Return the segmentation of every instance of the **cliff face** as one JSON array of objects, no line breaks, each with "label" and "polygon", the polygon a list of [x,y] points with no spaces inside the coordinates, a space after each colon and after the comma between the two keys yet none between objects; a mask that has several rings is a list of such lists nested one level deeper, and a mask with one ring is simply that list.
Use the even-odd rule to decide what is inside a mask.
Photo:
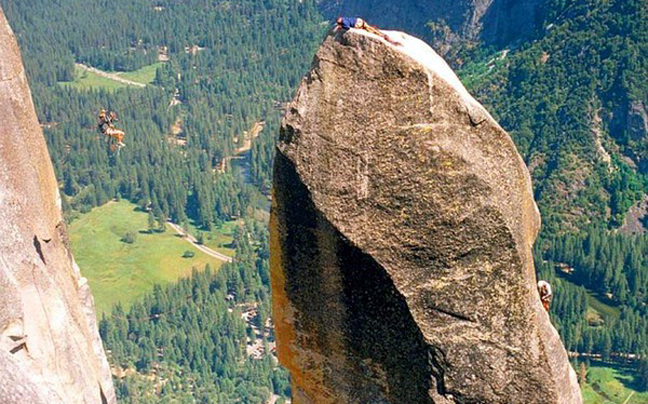
[{"label": "cliff face", "polygon": [[405,44],[397,49],[370,34],[354,30],[326,37],[283,122],[275,165],[273,205],[271,219],[271,270],[273,286],[273,306],[280,362],[292,372],[294,404],[363,403],[581,403],[580,391],[565,350],[538,299],[531,249],[540,225],[528,172],[509,136],[467,92],[445,62],[421,41],[400,33],[390,33]]},{"label": "cliff face", "polygon": [[530,37],[535,29],[540,9],[544,2],[537,0],[415,0],[394,1],[373,0],[323,0],[320,4],[325,14],[330,16],[339,15],[359,16],[381,26],[411,31],[425,38],[429,37],[431,32],[427,22],[443,20],[454,33],[465,39],[475,40],[480,39],[489,44],[505,45],[510,42]]},{"label": "cliff face", "polygon": [[[617,133],[626,134],[630,140],[638,142],[648,136],[648,104],[642,101],[636,100],[623,99],[618,102],[617,106],[612,112],[612,116],[610,132]],[[648,172],[648,161],[643,157],[640,151],[637,155],[632,156],[638,167],[638,171],[642,173]]]},{"label": "cliff face", "polygon": [[0,402],[9,404],[16,403],[112,403],[116,401],[108,365],[98,333],[95,317],[93,300],[86,282],[81,276],[68,248],[67,233],[62,216],[58,188],[45,141],[38,123],[16,40],[3,14],[0,9],[0,221],[2,225],[0,246]]}]

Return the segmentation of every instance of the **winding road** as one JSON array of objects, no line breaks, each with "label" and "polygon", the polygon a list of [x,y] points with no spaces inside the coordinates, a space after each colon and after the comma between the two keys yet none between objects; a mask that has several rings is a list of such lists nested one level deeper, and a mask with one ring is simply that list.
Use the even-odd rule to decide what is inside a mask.
[{"label": "winding road", "polygon": [[624,402],[623,404],[625,404],[629,403],[630,398],[634,395],[635,391],[632,391],[625,401]]},{"label": "winding road", "polygon": [[232,257],[230,257],[198,243],[195,237],[187,233],[183,228],[176,224],[171,222],[167,222],[172,229],[178,234],[182,236],[188,242],[202,252],[214,258],[221,260],[225,262],[232,262]]}]

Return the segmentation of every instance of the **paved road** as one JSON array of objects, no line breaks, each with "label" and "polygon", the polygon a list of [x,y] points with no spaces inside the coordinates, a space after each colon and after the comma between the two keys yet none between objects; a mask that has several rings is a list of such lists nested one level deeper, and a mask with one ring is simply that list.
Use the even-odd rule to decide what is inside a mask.
[{"label": "paved road", "polygon": [[198,243],[195,237],[187,233],[178,225],[172,222],[168,222],[169,226],[177,233],[183,236],[185,240],[204,253],[214,258],[227,262],[232,262],[232,257],[230,257]]},{"label": "paved road", "polygon": [[76,65],[84,70],[94,73],[106,78],[119,82],[123,84],[135,86],[143,88],[147,86],[142,83],[136,82],[129,80],[123,78],[118,75],[113,73],[109,73],[96,68],[87,66],[83,64],[76,63]]}]

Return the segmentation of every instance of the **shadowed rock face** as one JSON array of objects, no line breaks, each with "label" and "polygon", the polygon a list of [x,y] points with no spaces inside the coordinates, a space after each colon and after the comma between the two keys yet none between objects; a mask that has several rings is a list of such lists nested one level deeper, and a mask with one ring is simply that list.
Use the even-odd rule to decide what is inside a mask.
[{"label": "shadowed rock face", "polygon": [[81,276],[68,248],[67,231],[62,217],[58,188],[44,138],[38,123],[17,43],[0,8],[0,220],[1,226],[0,235],[0,402],[8,404],[19,403],[82,403],[87,404],[112,403],[116,401],[108,365],[97,330],[93,299],[86,281]]},{"label": "shadowed rock face", "polygon": [[579,389],[564,348],[538,298],[531,251],[540,223],[528,173],[509,136],[466,91],[442,59],[420,41],[401,33],[389,33],[404,44],[398,49],[363,31],[352,30],[326,37],[283,120],[275,165],[273,205],[271,219],[271,266],[274,316],[280,362],[290,370],[293,382],[293,399],[296,404],[361,403],[539,403],[582,403]]}]

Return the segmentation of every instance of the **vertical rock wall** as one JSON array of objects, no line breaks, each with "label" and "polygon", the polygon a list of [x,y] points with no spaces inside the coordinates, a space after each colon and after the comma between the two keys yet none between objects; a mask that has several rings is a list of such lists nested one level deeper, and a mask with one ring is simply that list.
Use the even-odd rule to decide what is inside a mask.
[{"label": "vertical rock wall", "polygon": [[8,23],[0,9],[0,380],[0,402],[8,404],[19,403],[74,403],[95,404],[116,402],[109,368],[97,329],[93,299],[86,281],[81,276],[68,247],[67,230],[62,217],[60,195],[45,141],[37,119],[17,43]]},{"label": "vertical rock wall", "polygon": [[528,171],[509,136],[468,93],[445,62],[421,41],[400,33],[389,33],[404,44],[398,49],[363,31],[351,30],[326,37],[284,118],[276,157],[271,222],[271,270],[273,286],[273,306],[280,362],[292,372],[294,404],[371,403],[415,404],[434,403],[517,403],[522,404],[581,403],[580,391],[565,350],[538,298],[531,250],[540,225]]}]

